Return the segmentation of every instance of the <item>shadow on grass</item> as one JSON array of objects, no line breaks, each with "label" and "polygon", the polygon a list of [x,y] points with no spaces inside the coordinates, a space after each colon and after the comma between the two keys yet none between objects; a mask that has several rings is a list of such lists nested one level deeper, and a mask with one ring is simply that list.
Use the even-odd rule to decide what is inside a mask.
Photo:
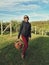
[{"label": "shadow on grass", "polygon": [[29,46],[27,52],[26,53],[26,57],[23,61],[21,58],[20,53],[21,55],[20,50],[19,51],[15,49],[14,44],[12,43],[4,48],[0,50],[0,65],[49,65],[49,37],[41,37],[37,38],[33,40],[32,39],[29,43]]}]

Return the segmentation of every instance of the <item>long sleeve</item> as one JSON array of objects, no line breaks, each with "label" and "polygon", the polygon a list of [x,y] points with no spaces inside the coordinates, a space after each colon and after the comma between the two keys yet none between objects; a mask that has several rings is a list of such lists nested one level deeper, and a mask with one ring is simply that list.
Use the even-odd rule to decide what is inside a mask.
[{"label": "long sleeve", "polygon": [[29,37],[31,37],[31,25],[30,23],[29,32]]},{"label": "long sleeve", "polygon": [[20,26],[19,35],[18,33],[18,38],[19,40],[20,36],[23,26],[23,21]]}]

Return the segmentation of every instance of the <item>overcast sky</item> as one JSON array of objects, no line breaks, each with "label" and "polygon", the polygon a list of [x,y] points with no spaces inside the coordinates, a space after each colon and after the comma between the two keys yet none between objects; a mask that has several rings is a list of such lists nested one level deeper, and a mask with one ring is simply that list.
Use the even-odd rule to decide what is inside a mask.
[{"label": "overcast sky", "polygon": [[30,21],[34,20],[32,21],[38,20],[36,21],[41,20],[49,20],[49,0],[0,0],[0,20],[6,21],[13,20],[23,20],[23,16],[26,15],[28,15],[30,17]]}]

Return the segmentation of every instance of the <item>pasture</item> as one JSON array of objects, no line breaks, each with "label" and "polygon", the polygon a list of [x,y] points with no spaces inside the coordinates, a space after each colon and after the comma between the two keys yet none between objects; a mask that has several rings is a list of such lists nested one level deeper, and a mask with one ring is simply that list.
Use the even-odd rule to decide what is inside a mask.
[{"label": "pasture", "polygon": [[26,53],[26,58],[25,59],[21,59],[21,50],[17,50],[14,46],[14,41],[16,40],[17,34],[13,34],[13,35],[11,38],[10,35],[5,35],[1,36],[0,34],[0,65],[49,65],[49,37],[48,36],[44,36],[36,35],[32,34],[32,37],[30,41],[29,42],[29,46]]}]

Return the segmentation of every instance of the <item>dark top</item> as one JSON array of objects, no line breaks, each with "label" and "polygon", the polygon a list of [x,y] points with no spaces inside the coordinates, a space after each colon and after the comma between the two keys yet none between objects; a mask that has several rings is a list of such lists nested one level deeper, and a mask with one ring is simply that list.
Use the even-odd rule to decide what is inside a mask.
[{"label": "dark top", "polygon": [[19,35],[18,33],[18,38],[20,38],[20,35],[23,35],[27,37],[31,37],[31,24],[28,22],[26,22],[22,21],[20,28]]}]

